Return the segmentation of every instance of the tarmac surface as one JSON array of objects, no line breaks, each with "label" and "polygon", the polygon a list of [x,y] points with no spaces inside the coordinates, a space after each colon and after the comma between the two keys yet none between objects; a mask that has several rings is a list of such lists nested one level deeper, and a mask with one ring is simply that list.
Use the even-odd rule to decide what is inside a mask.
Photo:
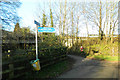
[{"label": "tarmac surface", "polygon": [[85,58],[79,56],[71,55],[67,55],[70,57],[74,59],[75,59],[75,63],[73,64],[72,69],[60,75],[58,78],[116,78],[120,77],[117,75],[119,74],[118,71],[119,73],[118,68],[118,62],[114,62],[104,61],[93,60]]}]

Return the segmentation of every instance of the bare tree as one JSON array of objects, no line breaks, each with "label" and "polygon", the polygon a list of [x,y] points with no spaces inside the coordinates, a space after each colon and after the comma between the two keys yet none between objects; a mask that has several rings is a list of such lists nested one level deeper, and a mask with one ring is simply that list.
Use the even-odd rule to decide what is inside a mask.
[{"label": "bare tree", "polygon": [[65,28],[66,24],[65,26],[66,22],[66,8],[67,0],[65,0],[64,10],[64,14],[63,25],[63,40],[65,39],[64,35],[65,37]]},{"label": "bare tree", "polygon": [[103,28],[102,30],[103,25],[102,27],[103,23],[102,23],[104,16],[103,10],[104,6],[103,8],[103,2],[101,0],[97,2],[90,2],[85,4],[84,3],[85,7],[83,7],[84,15],[85,17],[93,23],[94,23],[95,26],[98,27],[99,31],[99,36],[102,41],[103,37]]},{"label": "bare tree", "polygon": [[[0,0],[0,22],[2,22],[0,23],[2,25],[2,29],[9,29],[10,30],[12,27],[11,27],[13,24],[16,24],[20,20],[20,17],[18,16],[16,11],[17,11],[17,8],[19,8],[21,6],[21,3],[20,0]],[[2,23],[2,24],[1,23]]]},{"label": "bare tree", "polygon": [[73,2],[72,4],[71,15],[71,19],[72,25],[71,23],[72,29],[72,36],[71,34],[72,40],[72,47],[74,44],[74,13],[73,12],[75,4]]},{"label": "bare tree", "polygon": [[87,18],[85,24],[86,22],[86,29],[87,31],[86,30],[87,34],[87,39],[88,41],[89,37],[88,25]]},{"label": "bare tree", "polygon": [[62,37],[61,33],[63,32],[61,32],[62,30],[62,22],[61,18],[62,14],[62,3],[60,1],[60,14],[59,18],[60,16],[59,25],[59,29],[60,41]]},{"label": "bare tree", "polygon": [[108,7],[108,3],[106,1],[106,42],[108,42],[108,16],[109,18],[108,14],[109,16],[108,9],[109,11]]},{"label": "bare tree", "polygon": [[118,15],[117,12],[118,14],[118,3],[113,1],[113,2],[109,4],[111,4],[110,7],[111,5],[110,10],[110,25],[109,34],[111,39],[111,43],[113,43],[113,36],[115,29],[116,25],[117,27],[118,17],[117,19]]}]

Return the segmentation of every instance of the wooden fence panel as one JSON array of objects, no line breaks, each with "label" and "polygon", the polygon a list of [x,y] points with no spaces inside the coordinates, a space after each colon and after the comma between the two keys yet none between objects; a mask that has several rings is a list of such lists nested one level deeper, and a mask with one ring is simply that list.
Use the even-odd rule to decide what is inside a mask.
[{"label": "wooden fence panel", "polygon": [[[31,67],[30,61],[34,59],[32,58],[33,59],[28,59],[30,60],[26,59],[19,60],[13,61],[12,60],[9,62],[3,62],[2,67],[3,67],[2,72],[2,78],[6,80],[12,79],[13,78],[17,78],[25,75],[25,72],[28,72],[32,70],[32,65]],[[51,54],[52,58],[50,59],[45,60],[43,57],[42,61],[40,58],[40,62],[41,68],[43,68],[56,63],[62,60],[68,59],[67,58],[66,54],[62,55],[54,55],[56,56],[52,55]]]}]

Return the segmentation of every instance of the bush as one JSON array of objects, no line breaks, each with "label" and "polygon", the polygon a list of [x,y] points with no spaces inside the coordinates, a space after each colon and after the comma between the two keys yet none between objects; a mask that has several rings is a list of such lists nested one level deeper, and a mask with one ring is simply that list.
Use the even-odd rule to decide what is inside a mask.
[{"label": "bush", "polygon": [[[61,55],[66,54],[67,50],[67,47],[63,46],[62,43],[60,43],[57,39],[57,37],[53,36],[52,36],[48,38],[44,38],[46,39],[42,42],[39,42],[38,45],[38,51],[39,55],[38,53],[39,57],[45,57],[49,59],[50,57],[51,59],[53,54],[53,56],[56,55]],[[25,53],[26,54],[22,54],[23,52],[23,49],[15,49],[17,50],[15,51],[19,51],[19,55],[18,52],[13,51],[15,52],[10,54],[13,54],[13,56],[9,56],[15,60],[24,58],[28,58],[29,59],[34,58],[35,60],[36,56],[36,53],[35,52],[36,48],[34,47],[30,47],[28,52],[27,50],[25,51],[24,52],[27,52],[27,54]],[[8,59],[7,55],[3,57],[4,60]]]}]

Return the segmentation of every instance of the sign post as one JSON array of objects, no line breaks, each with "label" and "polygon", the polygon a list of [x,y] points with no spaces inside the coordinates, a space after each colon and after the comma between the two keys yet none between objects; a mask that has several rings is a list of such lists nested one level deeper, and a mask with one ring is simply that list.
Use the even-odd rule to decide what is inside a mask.
[{"label": "sign post", "polygon": [[38,59],[38,50],[37,39],[38,27],[39,25],[40,27],[40,23],[38,23],[38,22],[34,20],[34,22],[36,25],[36,59]]},{"label": "sign post", "polygon": [[38,59],[38,50],[37,39],[37,32],[38,32],[37,28],[38,26],[36,24],[36,59]]},{"label": "sign post", "polygon": [[37,33],[40,32],[54,33],[55,31],[56,30],[52,27],[40,27],[40,23],[38,23],[35,19],[34,22],[36,25],[36,60],[31,61],[31,63],[35,70],[40,70],[40,65],[38,57],[38,50],[37,37]]},{"label": "sign post", "polygon": [[39,71],[40,69],[40,63],[38,57],[38,50],[37,39],[38,27],[39,25],[40,27],[40,23],[38,23],[38,22],[34,20],[34,22],[36,25],[36,60],[32,60],[30,63],[31,63],[34,69],[34,70]]},{"label": "sign post", "polygon": [[38,59],[38,51],[37,38],[37,33],[40,32],[41,32],[54,33],[55,31],[56,30],[52,27],[40,27],[40,23],[38,23],[35,19],[34,22],[36,25],[36,59]]},{"label": "sign post", "polygon": [[52,27],[38,27],[38,32],[43,32],[50,33],[54,33],[55,31],[56,30]]}]

